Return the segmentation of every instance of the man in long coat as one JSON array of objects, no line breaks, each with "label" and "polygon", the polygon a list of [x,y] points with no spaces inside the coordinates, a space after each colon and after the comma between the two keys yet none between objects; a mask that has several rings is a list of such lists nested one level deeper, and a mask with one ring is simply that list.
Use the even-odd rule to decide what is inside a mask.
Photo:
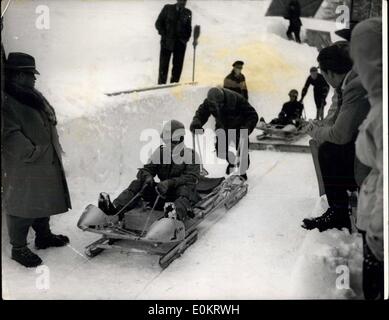
[{"label": "man in long coat", "polygon": [[3,119],[2,137],[3,183],[3,208],[6,214],[9,238],[12,246],[12,259],[27,267],[34,267],[42,263],[41,259],[27,247],[27,237],[30,226],[35,232],[35,245],[37,249],[44,249],[50,247],[58,247],[66,245],[69,241],[68,237],[61,235],[56,235],[51,232],[49,224],[50,216],[68,211],[71,207],[70,198],[61,158],[61,148],[56,127],[57,122],[54,110],[40,92],[35,89],[35,74],[39,74],[35,67],[35,61],[32,56],[22,53],[10,53],[7,60],[4,102],[2,113]]}]

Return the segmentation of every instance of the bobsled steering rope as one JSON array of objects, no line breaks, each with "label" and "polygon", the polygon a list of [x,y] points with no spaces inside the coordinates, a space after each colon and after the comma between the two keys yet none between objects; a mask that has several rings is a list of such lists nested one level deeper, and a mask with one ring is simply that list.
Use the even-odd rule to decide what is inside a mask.
[{"label": "bobsled steering rope", "polygon": [[144,237],[144,232],[146,231],[146,227],[147,227],[150,220],[151,215],[154,211],[160,199],[160,198],[164,198],[159,192],[157,188],[157,186],[155,189],[158,195],[156,199],[150,212],[149,212],[143,228],[141,233],[139,237],[140,240],[143,235]]},{"label": "bobsled steering rope", "polygon": [[124,210],[131,204],[140,197],[143,193],[143,192],[147,186],[148,185],[143,185],[140,191],[131,199],[118,211],[115,215],[117,215],[121,221],[121,215]]}]

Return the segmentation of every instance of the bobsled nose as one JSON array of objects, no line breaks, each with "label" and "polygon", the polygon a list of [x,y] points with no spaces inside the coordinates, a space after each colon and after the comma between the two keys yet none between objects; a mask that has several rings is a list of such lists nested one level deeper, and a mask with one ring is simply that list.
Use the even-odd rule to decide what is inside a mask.
[{"label": "bobsled nose", "polygon": [[85,230],[89,228],[102,228],[108,225],[111,219],[101,210],[97,207],[91,204],[86,207],[78,221],[77,225],[81,230]]},{"label": "bobsled nose", "polygon": [[155,241],[165,242],[174,241],[182,241],[185,237],[185,229],[184,224],[180,221],[175,219],[169,218],[163,218],[158,220],[151,225],[144,239]]}]

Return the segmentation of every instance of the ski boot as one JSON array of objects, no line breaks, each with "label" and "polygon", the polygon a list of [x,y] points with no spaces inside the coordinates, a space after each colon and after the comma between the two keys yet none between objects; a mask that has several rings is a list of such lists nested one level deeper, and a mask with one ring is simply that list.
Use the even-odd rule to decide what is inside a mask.
[{"label": "ski boot", "polygon": [[60,247],[64,246],[69,243],[69,239],[67,236],[61,235],[50,234],[49,236],[41,237],[37,237],[35,240],[35,245],[37,249],[45,249],[51,247]]},{"label": "ski boot", "polygon": [[42,261],[40,257],[34,253],[26,246],[25,247],[17,248],[12,248],[12,253],[11,258],[19,263],[24,266],[28,268],[36,267],[42,264]]},{"label": "ski boot", "polygon": [[246,174],[241,174],[240,177],[242,177],[246,182],[248,179],[247,174],[245,173]]},{"label": "ski boot", "polygon": [[232,164],[229,163],[226,169],[226,174],[229,175],[236,169],[236,166]]},{"label": "ski boot", "polygon": [[102,210],[105,214],[110,215],[115,215],[117,212],[116,208],[115,208],[110,199],[109,193],[101,192],[98,199],[98,208]]},{"label": "ski boot", "polygon": [[351,223],[350,218],[348,212],[347,214],[340,212],[335,212],[333,209],[329,208],[322,216],[314,218],[308,219],[309,218],[304,219],[302,227],[308,230],[311,230],[316,228],[321,232],[334,228],[341,230],[343,228],[347,228],[351,233]]}]

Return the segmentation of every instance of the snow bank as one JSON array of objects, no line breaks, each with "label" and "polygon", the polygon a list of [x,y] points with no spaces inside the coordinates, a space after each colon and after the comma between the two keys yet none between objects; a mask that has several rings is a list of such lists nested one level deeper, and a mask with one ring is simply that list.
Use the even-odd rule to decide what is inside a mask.
[{"label": "snow bank", "polygon": [[102,106],[93,113],[87,114],[61,123],[58,128],[65,154],[63,158],[73,200],[77,203],[81,201],[85,204],[86,199],[95,200],[98,192],[105,191],[110,193],[125,188],[134,177],[137,170],[147,160],[141,159],[140,152],[148,141],[141,141],[141,134],[146,129],[156,129],[155,132],[158,136],[164,121],[174,118],[188,124],[196,108],[202,101],[208,87],[193,86],[159,90],[158,94],[150,92],[106,98],[102,98],[101,102]]},{"label": "snow bank", "polygon": [[291,277],[290,290],[290,295],[297,299],[363,299],[362,290],[362,264],[363,260],[362,251],[362,240],[359,234],[351,234],[347,231],[332,230],[321,233],[316,230],[312,230],[306,237],[302,246]]},{"label": "snow bank", "polygon": [[[341,231],[336,229],[329,230],[321,233],[316,229],[308,232],[306,237],[299,251],[298,258],[294,266],[291,277],[290,290],[290,295],[298,299],[363,299],[362,286],[362,264],[363,260],[362,247],[362,239],[360,234],[356,233],[350,234],[345,228]],[[315,208],[312,211],[311,215],[307,214],[307,217],[319,216],[328,209],[328,205],[325,195],[316,202]]]}]

